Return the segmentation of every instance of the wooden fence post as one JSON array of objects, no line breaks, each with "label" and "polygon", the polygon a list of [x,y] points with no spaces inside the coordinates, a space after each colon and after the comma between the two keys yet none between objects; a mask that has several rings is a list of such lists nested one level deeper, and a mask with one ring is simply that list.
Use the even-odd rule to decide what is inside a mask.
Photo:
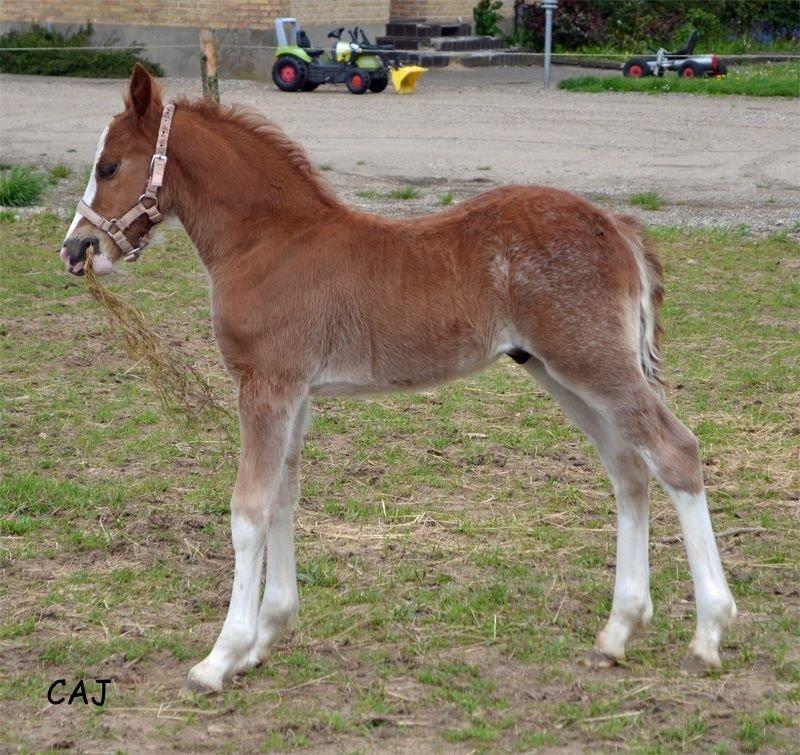
[{"label": "wooden fence post", "polygon": [[213,30],[209,29],[200,29],[199,36],[201,47],[201,72],[203,92],[203,96],[207,99],[212,99],[218,103],[220,101],[217,71],[217,56]]}]

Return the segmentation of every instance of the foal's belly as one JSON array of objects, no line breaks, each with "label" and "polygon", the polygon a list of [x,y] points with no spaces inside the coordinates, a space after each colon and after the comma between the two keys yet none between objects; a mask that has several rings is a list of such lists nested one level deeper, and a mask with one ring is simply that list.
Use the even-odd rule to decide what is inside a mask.
[{"label": "foal's belly", "polygon": [[487,352],[471,355],[461,355],[457,360],[451,359],[434,360],[426,359],[415,363],[383,366],[378,374],[374,374],[370,368],[365,366],[361,369],[338,370],[334,368],[326,368],[311,385],[311,395],[331,397],[338,396],[353,396],[408,391],[413,392],[427,389],[474,373],[483,369],[493,362],[502,354],[512,348],[511,344],[503,343]]}]

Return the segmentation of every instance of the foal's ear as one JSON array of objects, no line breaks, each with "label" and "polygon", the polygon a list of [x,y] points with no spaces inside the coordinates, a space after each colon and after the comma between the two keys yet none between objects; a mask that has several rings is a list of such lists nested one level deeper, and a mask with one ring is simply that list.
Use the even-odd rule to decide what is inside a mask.
[{"label": "foal's ear", "polygon": [[146,114],[151,105],[161,106],[160,88],[143,65],[136,62],[130,82],[128,92],[125,97],[126,105],[133,110],[136,115],[141,118]]}]

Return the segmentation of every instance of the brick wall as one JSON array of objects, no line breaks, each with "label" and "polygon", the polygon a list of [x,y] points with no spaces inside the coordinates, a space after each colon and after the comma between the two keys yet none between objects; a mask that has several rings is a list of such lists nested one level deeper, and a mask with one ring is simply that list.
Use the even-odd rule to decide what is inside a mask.
[{"label": "brick wall", "polygon": [[307,27],[339,24],[344,25],[350,24],[369,25],[385,25],[389,18],[390,12],[390,0],[289,0],[289,15],[298,18],[302,26]]},{"label": "brick wall", "polygon": [[297,16],[305,26],[357,23],[368,25],[384,24],[391,18],[424,18],[434,21],[463,19],[471,22],[474,0],[100,0],[46,0],[35,2],[31,0],[0,0],[0,21],[81,24],[88,21],[108,26],[123,25],[269,29],[278,15]]},{"label": "brick wall", "polygon": [[385,24],[391,18],[425,18],[432,21],[463,19],[471,22],[474,0],[97,0],[0,0],[0,21],[81,24],[88,21],[105,26],[123,25],[189,27],[210,27],[220,29],[272,29],[275,16],[295,16],[307,27],[355,23],[373,27]]},{"label": "brick wall", "polygon": [[[461,18],[465,21],[472,23],[472,10],[478,0],[391,0],[391,15],[392,19],[417,18],[423,18],[430,21],[451,21]],[[507,0],[501,12],[508,12],[506,5],[513,7],[513,0]]]},{"label": "brick wall", "polygon": [[0,21],[11,22],[66,23],[82,24],[88,21],[104,25],[124,25],[231,28],[243,28],[264,29],[273,27],[275,17],[279,15],[289,15],[289,0],[108,0],[104,1],[78,0],[45,0],[39,3],[28,0],[1,0],[0,5]]}]

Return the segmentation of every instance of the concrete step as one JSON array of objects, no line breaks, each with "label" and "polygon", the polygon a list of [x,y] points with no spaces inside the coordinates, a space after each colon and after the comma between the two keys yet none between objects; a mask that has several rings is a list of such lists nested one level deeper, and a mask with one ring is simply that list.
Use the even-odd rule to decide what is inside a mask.
[{"label": "concrete step", "polygon": [[437,36],[442,36],[441,31],[441,26],[437,24],[428,24],[423,22],[411,21],[394,22],[390,21],[386,26],[386,35],[392,37],[417,38],[429,38]]},{"label": "concrete step", "polygon": [[437,37],[429,39],[421,38],[412,38],[392,36],[382,36],[375,39],[378,45],[390,44],[399,49],[408,50],[429,50],[437,52],[460,52],[503,49],[504,44],[502,39],[485,36],[478,37],[474,36],[460,37]]},{"label": "concrete step", "polygon": [[472,36],[472,29],[471,24],[454,22],[455,23],[444,23],[440,24],[441,32],[440,36],[447,37]]},{"label": "concrete step", "polygon": [[[514,66],[543,65],[543,54],[523,51],[489,50],[483,51],[447,52],[420,50],[398,50],[401,60],[405,63],[411,63],[430,68],[446,67],[451,63],[463,65],[465,67]],[[552,63],[557,63],[555,58]]]},{"label": "concrete step", "polygon": [[419,49],[420,42],[424,44],[427,40],[414,38],[393,36],[380,36],[376,38],[376,44],[380,45],[387,44],[393,45],[399,49],[414,50]]},{"label": "concrete step", "polygon": [[392,37],[412,39],[430,39],[440,37],[463,37],[472,35],[472,29],[470,23],[428,23],[423,20],[390,21],[386,26],[386,37]]},{"label": "concrete step", "polygon": [[405,64],[419,65],[426,68],[438,68],[448,66],[451,60],[451,55],[444,53],[413,50],[399,50],[400,60]]},{"label": "concrete step", "polygon": [[542,64],[542,55],[528,52],[488,51],[469,52],[461,55],[454,55],[452,60],[466,67],[505,66],[529,66]]},{"label": "concrete step", "polygon": [[440,37],[432,38],[428,41],[435,50],[445,52],[461,52],[466,51],[499,49],[505,46],[502,38],[495,38],[488,36],[459,36],[457,37]]}]

